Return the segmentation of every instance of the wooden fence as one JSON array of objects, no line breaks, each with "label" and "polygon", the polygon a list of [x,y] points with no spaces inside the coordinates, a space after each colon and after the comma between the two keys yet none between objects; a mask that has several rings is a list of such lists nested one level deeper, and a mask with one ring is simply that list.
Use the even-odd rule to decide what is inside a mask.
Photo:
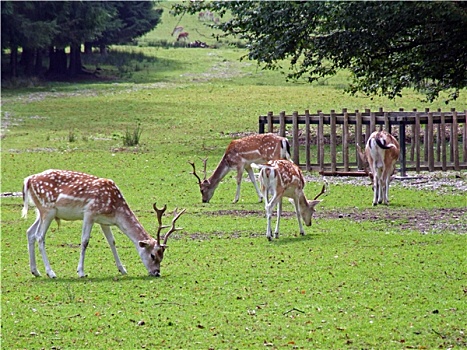
[{"label": "wooden fence", "polygon": [[[376,113],[369,110],[350,112],[345,109],[340,113],[333,110],[327,115],[320,111],[312,115],[307,109],[303,115],[295,111],[291,116],[282,111],[278,116],[270,112],[265,116],[259,116],[259,132],[277,132],[283,136],[291,136],[293,161],[303,169],[310,171],[318,171],[329,175],[350,174],[359,175],[363,172],[356,172],[361,166],[355,144],[363,146],[371,133],[378,128],[391,132],[399,141],[401,147],[399,172],[401,176],[405,176],[408,170],[417,171],[454,170],[467,169],[467,128],[466,117],[467,111],[458,112],[453,109],[448,112],[426,110],[422,112],[415,109],[411,111],[384,112],[381,108]],[[274,125],[278,125],[278,129],[274,129]]]}]

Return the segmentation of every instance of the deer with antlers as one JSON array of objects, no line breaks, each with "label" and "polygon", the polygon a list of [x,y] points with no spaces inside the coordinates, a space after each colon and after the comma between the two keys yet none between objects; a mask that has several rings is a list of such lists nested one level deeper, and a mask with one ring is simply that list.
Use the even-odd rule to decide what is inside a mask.
[{"label": "deer with antlers", "polygon": [[117,226],[134,244],[145,267],[152,276],[160,277],[160,267],[168,239],[172,233],[181,229],[175,227],[175,223],[185,210],[179,212],[175,209],[172,225],[161,241],[160,235],[161,230],[169,226],[162,226],[162,216],[167,208],[159,209],[154,205],[159,225],[157,232],[157,239],[152,238],[145,230],[129,207],[119,189],[112,180],[78,172],[63,170],[48,170],[41,173],[29,176],[24,180],[23,193],[24,206],[22,211],[23,217],[27,216],[29,201],[36,206],[37,218],[27,231],[28,245],[31,272],[35,276],[41,276],[36,266],[35,251],[35,242],[37,241],[47,274],[51,278],[57,277],[50,265],[45,248],[45,239],[47,230],[54,219],[60,224],[61,219],[69,221],[82,220],[81,252],[77,270],[79,277],[85,277],[84,264],[86,249],[88,245],[93,224],[99,223],[113,254],[118,270],[123,274],[127,273],[118,256],[113,235],[110,226]]},{"label": "deer with antlers", "polygon": [[286,138],[270,133],[264,134],[255,134],[231,141],[226,150],[223,157],[211,176],[206,180],[206,165],[207,159],[203,160],[204,166],[204,180],[202,181],[196,173],[194,162],[189,162],[193,168],[192,174],[197,178],[202,196],[202,202],[205,203],[209,202],[222,179],[232,170],[237,170],[237,188],[235,197],[233,203],[238,202],[240,195],[240,190],[243,171],[247,171],[248,175],[256,190],[260,203],[262,200],[262,195],[256,183],[254,173],[251,167],[251,163],[264,163],[270,160],[279,159],[290,159],[290,146]]},{"label": "deer with antlers", "polygon": [[259,178],[258,178],[265,201],[265,208],[267,220],[267,230],[266,235],[268,240],[272,240],[271,218],[274,207],[277,205],[277,219],[275,231],[275,238],[279,238],[279,228],[280,218],[282,211],[282,198],[287,196],[294,205],[301,235],[305,234],[301,221],[302,218],[306,226],[311,226],[312,222],[312,217],[315,211],[315,206],[322,201],[317,199],[326,191],[324,184],[321,191],[313,200],[307,200],[303,190],[305,185],[305,180],[299,167],[289,160],[274,160],[264,164],[254,165],[260,169]]},{"label": "deer with antlers", "polygon": [[389,205],[389,185],[395,170],[395,166],[399,156],[400,150],[400,146],[398,142],[391,134],[384,131],[375,131],[370,136],[366,144],[365,151],[364,153],[358,144],[357,145],[358,154],[364,165],[364,168],[366,172],[373,181],[373,190],[374,194],[373,201],[373,206],[380,204]]}]

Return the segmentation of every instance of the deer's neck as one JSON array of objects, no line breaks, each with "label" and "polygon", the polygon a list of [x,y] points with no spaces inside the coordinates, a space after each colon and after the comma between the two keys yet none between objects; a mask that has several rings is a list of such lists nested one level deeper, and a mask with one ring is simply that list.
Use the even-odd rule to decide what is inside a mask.
[{"label": "deer's neck", "polygon": [[208,180],[212,187],[216,188],[221,181],[231,169],[230,168],[224,156],[220,162],[209,179]]},{"label": "deer's neck", "polygon": [[118,211],[116,223],[120,230],[130,238],[135,245],[138,245],[138,242],[141,241],[147,240],[151,238],[149,234],[145,230],[137,218],[128,206],[124,206]]},{"label": "deer's neck", "polygon": [[308,205],[308,201],[303,191],[301,191],[298,196],[298,198],[299,206],[304,208],[305,207]]}]

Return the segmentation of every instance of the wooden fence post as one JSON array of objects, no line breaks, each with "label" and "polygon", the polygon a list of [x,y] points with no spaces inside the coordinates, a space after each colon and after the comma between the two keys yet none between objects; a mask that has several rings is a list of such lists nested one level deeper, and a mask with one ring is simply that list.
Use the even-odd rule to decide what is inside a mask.
[{"label": "wooden fence post", "polygon": [[330,142],[331,164],[331,171],[335,172],[337,169],[336,165],[337,161],[336,146],[337,148],[336,141],[336,117],[335,110],[331,110],[330,115]]},{"label": "wooden fence post", "polygon": [[465,122],[464,121],[463,134],[463,162],[466,163],[467,163],[467,110],[464,110]]},{"label": "wooden fence post", "polygon": [[415,146],[415,152],[416,172],[419,173],[420,171],[420,159],[421,161],[420,152],[420,113],[417,112],[415,116],[414,138],[413,142]]},{"label": "wooden fence post", "polygon": [[286,124],[285,123],[285,111],[281,111],[283,112],[280,112],[279,119],[280,123],[279,130],[279,135],[283,137],[285,137]]},{"label": "wooden fence post", "polygon": [[386,112],[384,112],[384,116],[385,130],[389,133],[391,134],[392,132],[392,128],[389,118],[389,114]]},{"label": "wooden fence post", "polygon": [[404,176],[408,175],[406,173],[406,140],[405,123],[406,117],[400,117],[399,132],[400,154],[400,176],[404,177]]},{"label": "wooden fence post", "polygon": [[[356,145],[359,145],[362,150],[363,152],[365,148],[365,142],[362,142],[362,117],[361,113],[357,110],[355,110],[356,115],[356,119],[355,134]],[[357,148],[355,151],[357,161],[357,165],[358,169],[362,169],[363,165],[362,163]]]},{"label": "wooden fence post", "polygon": [[306,150],[305,148],[306,154],[306,170],[309,171],[311,170],[311,157],[310,150],[311,140],[310,119],[309,110],[305,110],[305,136]]},{"label": "wooden fence post", "polygon": [[446,143],[446,138],[445,131],[446,127],[445,122],[445,114],[441,113],[440,117],[441,119],[440,130],[440,134],[438,138],[441,142],[441,156],[442,170],[446,172],[446,168],[447,164],[446,163],[447,159],[446,150],[447,150]]},{"label": "wooden fence post", "polygon": [[344,171],[349,171],[349,147],[348,143],[349,137],[349,118],[348,114],[347,109],[343,109],[343,130],[342,139],[343,155],[343,159]]},{"label": "wooden fence post", "polygon": [[293,162],[298,165],[300,164],[299,161],[299,139],[298,116],[298,112],[294,110],[292,118],[293,128]]},{"label": "wooden fence post", "polygon": [[427,127],[428,139],[426,143],[428,143],[426,145],[428,153],[428,167],[430,172],[434,172],[434,159],[433,130],[433,113],[429,111],[428,116],[428,122]]},{"label": "wooden fence post", "polygon": [[460,169],[459,164],[459,160],[458,139],[458,130],[457,113],[454,108],[453,110],[452,108],[452,119],[453,117],[452,123],[451,142],[452,151],[451,154],[452,158],[453,156],[454,165],[454,169],[457,171],[461,170]]},{"label": "wooden fence post", "polygon": [[370,112],[370,134],[376,131],[376,113],[374,112]]},{"label": "wooden fence post", "polygon": [[[423,141],[424,145],[424,161],[427,162],[428,162],[428,124],[426,124],[424,130],[424,137]],[[429,109],[430,108],[426,108],[425,111],[428,117]]]},{"label": "wooden fence post", "polygon": [[321,111],[319,114],[318,135],[319,163],[319,167],[320,171],[324,171],[324,120],[324,115]]},{"label": "wooden fence post", "polygon": [[267,113],[267,120],[268,128],[268,132],[271,133],[273,132],[273,112],[271,111]]}]

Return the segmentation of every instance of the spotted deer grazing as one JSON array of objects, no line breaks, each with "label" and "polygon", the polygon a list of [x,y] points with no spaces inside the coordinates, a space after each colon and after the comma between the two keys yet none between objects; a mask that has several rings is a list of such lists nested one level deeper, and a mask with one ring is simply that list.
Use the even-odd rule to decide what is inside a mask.
[{"label": "spotted deer grazing", "polygon": [[160,209],[153,205],[156,212],[159,225],[156,239],[152,238],[145,230],[129,207],[119,189],[112,180],[78,172],[63,170],[48,170],[41,173],[29,176],[24,180],[23,193],[24,206],[22,211],[23,217],[27,216],[29,202],[35,205],[37,216],[35,221],[27,231],[30,268],[33,275],[40,276],[36,266],[35,251],[35,242],[37,241],[47,274],[51,278],[57,277],[50,265],[45,248],[45,239],[47,230],[54,219],[59,223],[61,219],[69,221],[82,220],[81,252],[77,270],[79,277],[85,277],[84,262],[86,249],[88,245],[93,224],[99,224],[107,240],[113,254],[118,269],[122,274],[126,274],[126,270],[121,262],[116,249],[115,242],[110,226],[117,226],[134,244],[145,267],[152,276],[160,277],[160,265],[163,259],[167,241],[171,234],[181,228],[175,228],[175,223],[185,210],[179,212],[175,209],[172,225],[161,241],[160,234],[162,229],[170,226],[162,226],[162,219],[166,206]]},{"label": "spotted deer grazing", "polygon": [[357,147],[360,158],[364,165],[365,170],[373,182],[373,190],[374,194],[373,201],[373,205],[382,204],[389,205],[389,185],[395,170],[395,166],[398,159],[399,158],[400,148],[398,141],[390,134],[385,131],[375,131],[370,136],[366,144],[365,151],[364,153],[358,144]]},{"label": "spotted deer grazing", "polygon": [[240,195],[240,189],[243,171],[247,171],[248,175],[256,190],[260,203],[262,200],[262,195],[257,185],[254,173],[251,167],[251,163],[264,163],[270,160],[281,159],[290,159],[290,146],[286,138],[270,133],[264,134],[255,134],[231,141],[226,150],[223,157],[210,178],[206,179],[206,166],[207,158],[204,162],[204,180],[202,181],[196,173],[194,162],[189,162],[193,168],[193,175],[197,178],[202,196],[202,202],[205,203],[209,202],[222,179],[226,176],[229,171],[237,170],[237,188],[235,197],[233,203],[238,202]]},{"label": "spotted deer grazing", "polygon": [[280,218],[282,211],[282,198],[287,196],[294,205],[301,235],[305,235],[301,220],[302,218],[306,226],[311,226],[312,222],[312,217],[315,211],[315,206],[322,201],[317,199],[325,192],[324,184],[320,193],[312,200],[307,200],[303,190],[305,185],[305,180],[299,167],[289,160],[274,160],[264,164],[254,165],[260,169],[259,178],[258,177],[265,202],[265,208],[267,220],[267,230],[266,235],[268,240],[272,240],[271,217],[275,206],[277,205],[277,219],[275,231],[275,238],[279,238],[279,228]]}]

